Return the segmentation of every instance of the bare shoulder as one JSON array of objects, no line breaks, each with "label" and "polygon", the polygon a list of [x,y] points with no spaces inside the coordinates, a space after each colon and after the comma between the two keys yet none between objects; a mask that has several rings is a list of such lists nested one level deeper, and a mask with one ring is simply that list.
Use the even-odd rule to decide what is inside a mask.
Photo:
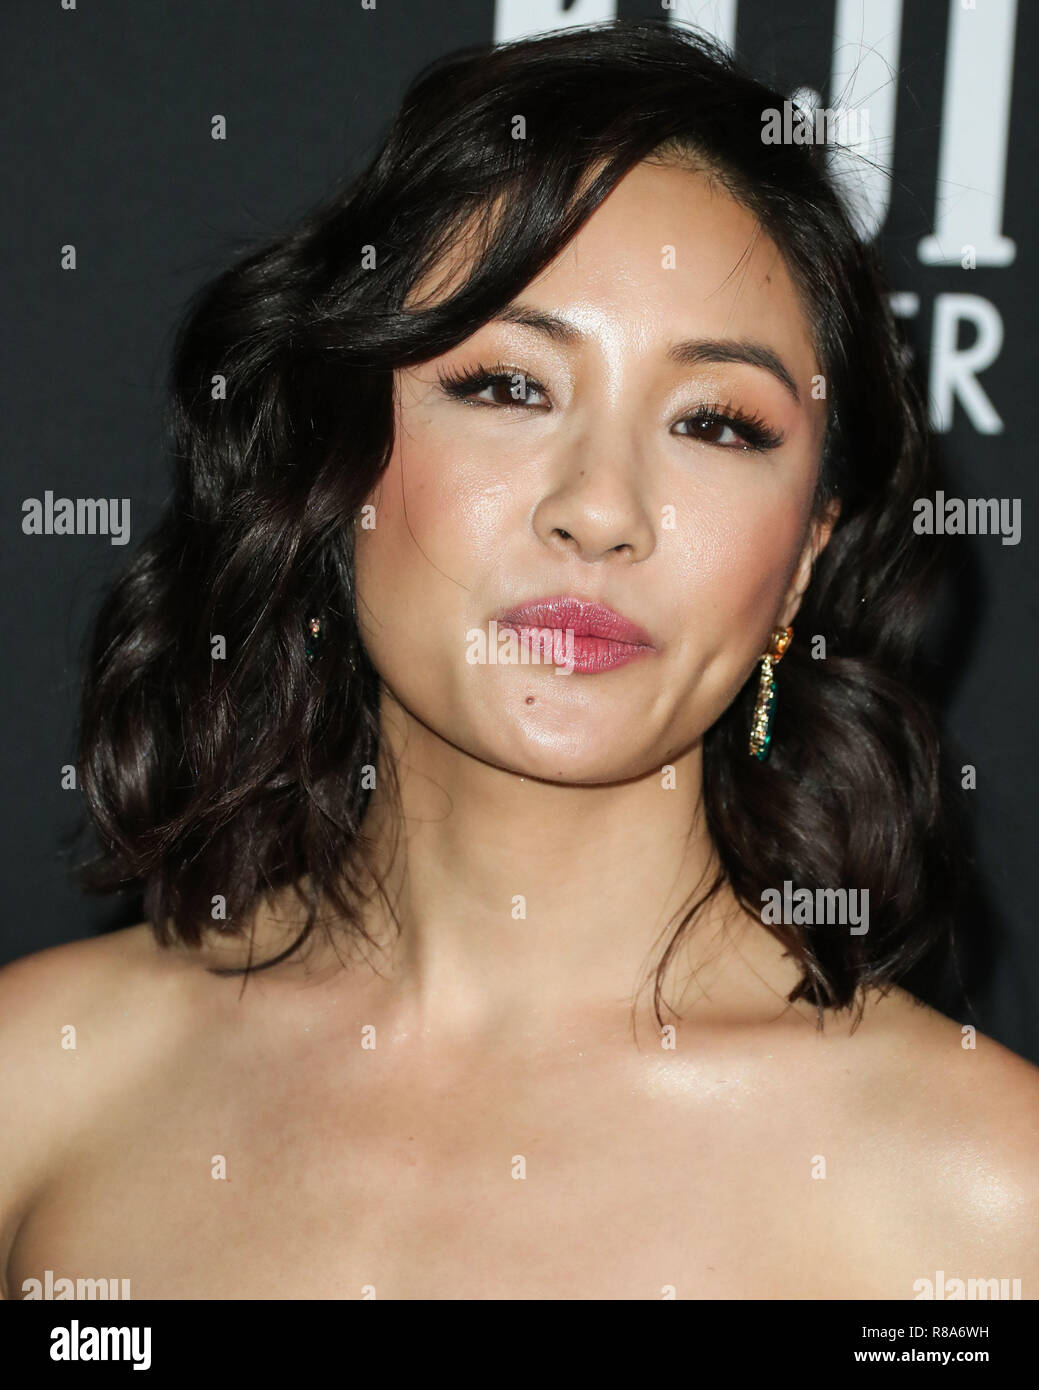
[{"label": "bare shoulder", "polygon": [[256,952],[255,931],[252,953],[248,937],[207,938],[199,948],[182,944],[160,945],[151,924],[142,923],[111,933],[45,949],[0,967],[0,1104],[13,1104],[25,1121],[31,1148],[43,1135],[47,1110],[61,1111],[66,1129],[84,1106],[149,1065],[156,1052],[176,1056],[170,1049],[196,1038],[225,1012],[226,1003],[236,993],[221,976],[263,958],[278,939],[267,929]]},{"label": "bare shoulder", "polygon": [[1039,1118],[1039,1067],[977,1029],[974,1025],[947,1017],[899,988],[871,998],[861,1025],[887,1080],[901,1079],[900,1103],[916,1112],[922,1123],[930,1115],[947,1119],[951,1113],[960,1116],[965,1126],[981,1119],[992,1138],[1010,1148],[1017,1144],[1034,1145]]},{"label": "bare shoulder", "polygon": [[170,962],[156,942],[150,926],[144,923],[102,936],[51,947],[13,961],[0,969],[0,1040],[4,1060],[3,1075],[6,1088],[24,1087],[30,1078],[40,1082],[64,1053],[77,1053],[79,1036],[84,1030],[102,1029],[112,1020],[114,1010],[145,1003],[171,974]]},{"label": "bare shoulder", "polygon": [[855,1082],[876,1165],[891,1178],[899,1174],[907,1233],[940,1231],[946,1260],[959,1259],[967,1274],[982,1273],[969,1265],[985,1260],[992,1269],[1023,1279],[1026,1297],[1039,1297],[1039,1068],[968,1023],[949,1018],[898,989],[870,1001],[860,1026],[863,1064]]},{"label": "bare shoulder", "polygon": [[78,1052],[77,1035],[84,1029],[102,1029],[117,1016],[126,1016],[133,1007],[143,1015],[152,1009],[162,995],[195,969],[184,951],[160,948],[150,924],[143,923],[104,935],[51,947],[11,962],[0,969],[0,1033],[5,1063],[4,1074],[9,1084],[18,1084],[19,1068],[35,1055],[43,1065],[53,1049],[43,1046],[45,1039],[53,1042],[58,1052]]},{"label": "bare shoulder", "polygon": [[[0,967],[0,1112],[9,1122],[0,1128],[0,1272],[11,1236],[23,1212],[79,1137],[99,1129],[127,1095],[159,1097],[180,1062],[209,1046],[228,1026],[241,1033],[238,983],[226,976],[277,957],[294,940],[298,923],[292,908],[259,904],[248,929],[241,933],[208,932],[199,948],[179,942],[161,946],[149,922],[40,951]],[[292,991],[307,965],[288,962],[253,985],[253,996],[275,987]]]},{"label": "bare shoulder", "polygon": [[0,969],[0,1109],[6,1121],[0,1129],[0,1270],[21,1215],[72,1139],[94,1120],[108,1097],[118,1094],[132,1070],[148,1066],[179,1027],[199,968],[184,952],[161,949],[147,923],[101,936],[52,947],[11,962]]}]

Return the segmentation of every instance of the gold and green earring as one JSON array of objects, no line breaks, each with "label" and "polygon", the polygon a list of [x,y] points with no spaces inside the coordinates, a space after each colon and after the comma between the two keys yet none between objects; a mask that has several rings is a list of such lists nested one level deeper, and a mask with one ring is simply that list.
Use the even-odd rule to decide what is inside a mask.
[{"label": "gold and green earring", "polygon": [[773,671],[785,653],[793,636],[793,627],[773,629],[768,650],[761,658],[761,669],[758,693],[752,720],[749,745],[749,754],[761,762],[767,758],[771,741],[776,689]]},{"label": "gold and green earring", "polygon": [[306,625],[309,635],[305,647],[305,654],[308,661],[312,661],[320,648],[321,619],[317,615],[306,619]]}]

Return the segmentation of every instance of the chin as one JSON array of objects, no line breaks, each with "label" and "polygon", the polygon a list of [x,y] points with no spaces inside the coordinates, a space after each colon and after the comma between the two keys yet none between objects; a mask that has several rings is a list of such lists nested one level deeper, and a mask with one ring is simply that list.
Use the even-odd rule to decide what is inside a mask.
[{"label": "chin", "polygon": [[631,780],[639,775],[639,771],[626,767],[618,767],[616,763],[583,755],[570,758],[545,753],[522,760],[517,759],[514,753],[508,761],[501,761],[497,765],[522,778],[561,785],[574,786],[607,785]]},{"label": "chin", "polygon": [[522,776],[563,783],[605,784],[640,776],[656,766],[650,749],[633,749],[630,712],[627,718],[606,720],[586,712],[551,707],[539,700],[531,709],[521,705],[521,714],[510,708],[492,721],[493,732],[485,741],[485,760]]}]

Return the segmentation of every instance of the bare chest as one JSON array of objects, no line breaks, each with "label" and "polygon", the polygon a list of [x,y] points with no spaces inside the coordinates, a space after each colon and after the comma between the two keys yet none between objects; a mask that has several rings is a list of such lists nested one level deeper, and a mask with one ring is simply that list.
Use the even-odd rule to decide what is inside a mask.
[{"label": "bare chest", "polygon": [[733,1297],[834,1297],[862,1291],[861,1258],[853,1270],[843,1252],[863,1245],[846,1192],[819,1178],[819,1160],[840,1135],[798,1125],[750,1095],[738,1101],[709,1087],[697,1097],[632,1084],[628,1073],[555,1069],[538,1077],[491,1073],[448,1084],[420,1075],[313,1077],[265,1068],[214,1078],[192,1068],[148,1094],[130,1094],[71,1149],[23,1221],[7,1268],[10,1295],[23,1298],[24,1281],[66,1278],[115,1281],[134,1298],[646,1299]]}]

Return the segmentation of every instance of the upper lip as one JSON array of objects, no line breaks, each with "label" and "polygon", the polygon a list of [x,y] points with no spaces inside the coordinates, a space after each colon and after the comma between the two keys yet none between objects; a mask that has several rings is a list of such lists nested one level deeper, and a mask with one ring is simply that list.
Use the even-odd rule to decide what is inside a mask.
[{"label": "upper lip", "polygon": [[643,628],[604,604],[583,600],[567,594],[535,599],[507,610],[500,615],[498,620],[502,625],[572,630],[576,637],[587,636],[609,639],[633,645],[652,646],[652,640]]}]

